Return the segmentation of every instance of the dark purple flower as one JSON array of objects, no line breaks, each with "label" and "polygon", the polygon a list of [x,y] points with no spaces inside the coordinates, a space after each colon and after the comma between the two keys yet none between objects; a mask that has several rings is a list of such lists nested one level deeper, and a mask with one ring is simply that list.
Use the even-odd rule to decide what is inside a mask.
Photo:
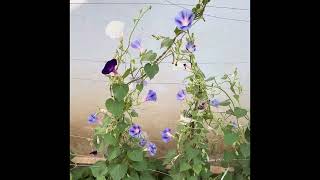
[{"label": "dark purple flower", "polygon": [[179,90],[176,96],[177,100],[184,100],[186,96],[186,92],[184,90],[180,90],[180,92]]},{"label": "dark purple flower", "polygon": [[135,137],[133,138],[137,138],[140,137],[141,133],[141,127],[138,125],[134,124],[130,127],[129,132],[130,136]]},{"label": "dark purple flower", "polygon": [[192,53],[196,51],[196,45],[192,42],[188,42],[186,45],[186,47],[187,51],[188,51]]},{"label": "dark purple flower", "polygon": [[[145,80],[140,79],[134,82],[137,84],[143,83],[143,86],[147,86],[147,81]],[[134,79],[133,77],[132,79]]]},{"label": "dark purple flower", "polygon": [[171,133],[171,129],[170,128],[166,128],[162,131],[161,136],[162,134],[162,139],[166,144],[167,142],[168,144],[169,140],[170,142],[173,136]]},{"label": "dark purple flower", "polygon": [[143,147],[146,145],[147,141],[143,138],[141,138],[139,142],[139,144],[142,148]]},{"label": "dark purple flower", "polygon": [[91,154],[95,156],[98,154],[97,150],[95,150],[89,153],[90,154]]},{"label": "dark purple flower", "polygon": [[180,11],[175,18],[175,22],[177,26],[178,29],[185,31],[189,29],[192,25],[192,21],[193,22],[195,16],[194,15],[191,10],[189,10],[185,9],[185,10]]},{"label": "dark purple flower", "polygon": [[217,99],[212,99],[214,100],[210,101],[210,104],[215,107],[217,107],[221,104],[220,103]]},{"label": "dark purple flower", "polygon": [[97,118],[96,114],[91,114],[90,116],[89,114],[88,121],[90,124],[96,123],[98,118]]},{"label": "dark purple flower", "polygon": [[157,96],[155,91],[151,90],[149,90],[146,98],[146,101],[156,101],[157,100]]},{"label": "dark purple flower", "polygon": [[136,39],[138,40],[133,40],[135,41],[131,42],[131,47],[135,49],[137,49],[141,51],[143,51],[143,49],[141,43],[141,39]]},{"label": "dark purple flower", "polygon": [[115,59],[111,59],[113,60],[108,61],[105,65],[102,71],[102,74],[107,75],[105,74],[110,74],[112,72],[115,74],[117,74],[117,72],[115,68],[117,64],[117,60]]},{"label": "dark purple flower", "polygon": [[153,156],[156,154],[157,148],[155,144],[150,142],[149,141],[147,149],[150,155]]}]

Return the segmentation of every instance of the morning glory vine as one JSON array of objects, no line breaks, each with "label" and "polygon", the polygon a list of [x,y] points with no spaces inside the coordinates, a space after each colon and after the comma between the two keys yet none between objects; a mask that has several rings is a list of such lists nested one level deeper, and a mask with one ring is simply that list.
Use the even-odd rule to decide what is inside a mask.
[{"label": "morning glory vine", "polygon": [[[242,89],[236,76],[224,75],[222,83],[217,81],[216,77],[206,78],[196,62],[196,58],[193,53],[197,50],[195,36],[191,31],[193,26],[200,20],[205,20],[203,16],[206,6],[210,0],[200,0],[192,10],[185,9],[179,12],[173,19],[176,25],[173,38],[160,35],[151,35],[156,40],[161,41],[160,48],[164,50],[159,54],[148,49],[139,38],[134,38],[134,31],[143,17],[152,7],[141,9],[137,17],[133,19],[133,27],[125,44],[123,36],[113,57],[109,59],[100,72],[107,78],[110,96],[105,102],[106,109],[100,107],[97,112],[90,114],[87,123],[96,124],[93,137],[93,143],[99,153],[103,154],[106,160],[97,162],[90,167],[93,176],[98,180],[113,179],[117,180],[124,179],[211,179],[219,177],[212,174],[210,170],[208,140],[207,135],[210,131],[218,135],[223,135],[227,145],[231,146],[232,151],[228,150],[223,162],[225,167],[236,166],[233,159],[240,159],[239,154],[243,157],[248,158],[248,149],[250,142],[248,138],[249,130],[248,126],[242,128],[238,120],[243,117],[249,120],[246,109],[241,108],[239,101]],[[140,116],[135,109],[143,103],[156,103],[158,98],[156,90],[150,88],[145,95],[143,89],[148,88],[147,81],[151,81],[159,72],[159,63],[171,56],[173,66],[183,65],[184,70],[188,71],[191,75],[185,78],[186,87],[177,92],[176,99],[187,104],[187,108],[182,111],[183,120],[178,126],[175,133],[169,128],[165,128],[161,133],[162,140],[166,143],[175,140],[177,144],[176,149],[169,150],[163,162],[155,158],[157,151],[156,145],[148,139],[147,134],[140,125],[133,121]],[[242,166],[235,171],[249,178],[248,170]],[[215,113],[210,107],[217,108],[222,106],[230,108],[223,112]],[[214,97],[222,93],[229,98],[224,101],[220,101]],[[232,96],[223,88],[224,83],[230,85]],[[228,122],[229,116],[236,117],[236,121]],[[134,51],[139,53],[138,57],[131,56]],[[118,67],[124,67],[123,71]]]}]

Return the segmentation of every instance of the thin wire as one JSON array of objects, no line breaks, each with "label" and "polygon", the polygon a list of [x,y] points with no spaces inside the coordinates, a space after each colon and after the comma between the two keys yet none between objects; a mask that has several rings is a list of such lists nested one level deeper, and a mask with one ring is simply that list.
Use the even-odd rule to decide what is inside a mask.
[{"label": "thin wire", "polygon": [[[83,78],[73,77],[70,79],[79,80],[91,81],[96,82],[102,82],[106,83],[108,81],[103,80],[99,80],[95,79]],[[186,85],[183,83],[169,82],[165,82],[151,83],[151,82],[147,84],[155,84],[164,85],[162,84],[171,85]],[[242,95],[249,95],[244,93],[243,93]],[[218,113],[220,113],[219,111]]]},{"label": "thin wire", "polygon": [[[73,77],[70,79],[80,80],[95,81],[103,82],[107,82],[108,81],[102,80],[98,80],[94,79],[84,78]],[[183,83],[169,82],[164,82],[154,83],[151,82],[147,84],[172,84],[183,85]]]},{"label": "thin wire", "polygon": [[[164,0],[169,3],[171,4],[157,3],[106,3],[100,2],[102,3],[69,3],[72,4],[93,4],[91,5],[98,4],[96,5],[105,4],[129,4],[127,5],[132,4],[150,4],[167,5],[172,5],[185,9],[189,9],[182,6],[180,5],[185,5],[187,4],[176,4],[171,2],[167,0]],[[236,21],[243,22],[249,22],[251,21],[241,19],[237,19],[222,17],[217,16],[208,14],[203,14],[206,16],[220,19]],[[221,8],[238,9],[238,10],[241,8],[236,8],[222,7],[218,7]],[[192,5],[187,5],[189,6],[194,6]],[[245,10],[249,10],[247,9],[242,9]],[[215,7],[217,6],[212,6]]]},{"label": "thin wire", "polygon": [[[241,19],[237,19],[222,17],[212,15],[208,14],[202,14],[209,17],[211,17],[221,19],[230,20],[242,22],[249,22],[251,21]],[[171,4],[184,9],[190,10],[191,9],[186,8],[185,7],[178,4],[172,3],[172,2],[168,0],[163,0]]]},{"label": "thin wire", "polygon": [[[93,58],[89,59],[81,58],[71,58],[72,61],[81,61],[92,62],[96,62],[100,63],[101,62],[106,63],[106,60],[102,60],[103,58]],[[244,62],[240,61],[238,62],[199,62],[196,64],[240,64],[247,63],[249,62]],[[172,62],[168,62],[167,62],[164,61],[159,63],[163,64],[172,64]],[[98,59],[102,59],[100,60]]]},{"label": "thin wire", "polygon": [[[158,3],[153,2],[147,3],[140,2],[130,3],[108,2],[95,2],[89,3],[89,2],[87,3],[69,3],[72,4],[79,4],[98,5],[102,4],[117,5],[169,5],[169,6],[174,4]],[[220,9],[224,9],[237,10],[241,10],[246,11],[250,9],[244,8],[231,7],[223,6],[208,5],[205,7],[210,7]],[[178,3],[175,5],[191,6],[195,6],[191,4]]]}]

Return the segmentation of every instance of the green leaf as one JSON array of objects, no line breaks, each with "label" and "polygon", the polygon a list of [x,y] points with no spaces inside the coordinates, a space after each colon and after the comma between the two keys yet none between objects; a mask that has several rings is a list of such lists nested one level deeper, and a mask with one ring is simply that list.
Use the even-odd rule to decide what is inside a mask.
[{"label": "green leaf", "polygon": [[159,72],[159,68],[158,64],[154,64],[152,65],[149,63],[148,63],[144,66],[144,70],[146,74],[150,79],[150,80],[154,78],[155,75]]},{"label": "green leaf", "polygon": [[126,175],[128,167],[126,164],[118,164],[114,166],[110,169],[110,174],[113,179],[114,180],[119,180],[121,179]]},{"label": "green leaf", "polygon": [[141,92],[143,88],[143,83],[140,83],[136,85],[136,89]]},{"label": "green leaf", "polygon": [[194,172],[197,172],[195,173],[199,175],[202,169],[202,165],[199,163],[195,164],[194,164],[192,168],[193,168]]},{"label": "green leaf", "polygon": [[224,154],[223,158],[224,160],[229,162],[230,161],[234,159],[235,159],[235,154],[233,152],[225,151],[224,150]]},{"label": "green leaf", "polygon": [[182,33],[183,31],[179,29],[176,27],[174,31],[176,35],[178,35]]},{"label": "green leaf", "polygon": [[166,47],[170,47],[173,43],[174,41],[171,39],[167,37],[163,39],[161,43],[161,47],[159,48]]},{"label": "green leaf", "polygon": [[117,141],[115,137],[110,133],[106,134],[104,136],[104,144],[107,145],[116,145],[117,143]]},{"label": "green leaf", "polygon": [[127,94],[129,90],[129,86],[126,84],[114,84],[113,86],[112,84],[113,93],[116,99],[120,101],[124,99],[124,98]]},{"label": "green leaf", "polygon": [[73,180],[81,180],[85,178],[86,177],[91,177],[92,175],[91,169],[88,167],[78,167],[76,168],[71,171]]},{"label": "green leaf", "polygon": [[99,161],[94,164],[95,165],[90,166],[91,171],[93,176],[95,177],[104,176],[108,173],[108,167],[107,167],[105,162],[103,161]]},{"label": "green leaf", "polygon": [[124,79],[131,73],[131,68],[128,68],[122,76],[123,80]]},{"label": "green leaf", "polygon": [[135,171],[131,171],[129,177],[125,178],[125,180],[139,180],[139,176],[137,172]]},{"label": "green leaf", "polygon": [[197,180],[199,179],[195,176],[191,176],[186,179],[188,180]]},{"label": "green leaf", "polygon": [[226,100],[222,102],[218,105],[223,106],[228,106],[230,104],[230,100]]},{"label": "green leaf", "polygon": [[163,179],[161,180],[173,180],[170,176],[167,176],[163,177]]},{"label": "green leaf", "polygon": [[109,147],[108,150],[108,157],[107,157],[109,161],[110,161],[117,157],[121,154],[121,151],[119,147]]},{"label": "green leaf", "polygon": [[106,115],[105,115],[104,119],[101,121],[103,122],[103,126],[105,126],[105,127],[109,125],[109,123],[112,121],[111,117],[110,117]]},{"label": "green leaf", "polygon": [[70,171],[70,180],[72,180],[72,173]]},{"label": "green leaf", "polygon": [[143,151],[136,149],[137,150],[129,151],[128,150],[127,154],[130,160],[131,159],[133,161],[139,161],[137,162],[142,161],[143,161]]},{"label": "green leaf", "polygon": [[186,156],[188,160],[190,160],[197,156],[200,152],[197,150],[190,147],[186,149]]},{"label": "green leaf", "polygon": [[244,117],[247,113],[247,110],[245,109],[243,109],[239,107],[235,107],[234,110],[234,115],[238,118]]},{"label": "green leaf", "polygon": [[206,82],[211,81],[215,79],[215,77],[210,77],[205,80]]},{"label": "green leaf", "polygon": [[249,157],[250,155],[250,144],[241,144],[240,147],[240,151],[245,158]]},{"label": "green leaf", "polygon": [[132,110],[130,114],[132,117],[138,117],[138,113],[134,110]]},{"label": "green leaf", "polygon": [[114,115],[114,116],[118,116],[121,115],[124,109],[124,102],[122,101],[113,100],[112,98],[108,98],[110,99],[106,100],[105,105],[108,111]]},{"label": "green leaf", "polygon": [[105,176],[98,176],[96,180],[106,180]]},{"label": "green leaf", "polygon": [[165,156],[165,158],[163,162],[163,165],[165,165],[169,163],[176,155],[176,150],[174,149],[170,149],[172,150],[169,150]]},{"label": "green leaf", "polygon": [[232,176],[230,172],[228,171],[226,175],[225,175],[223,180],[232,180]]},{"label": "green leaf", "polygon": [[239,95],[236,94],[232,96],[235,98],[239,103]]},{"label": "green leaf", "polygon": [[182,162],[180,165],[180,172],[188,170],[192,168],[187,162]]},{"label": "green leaf", "polygon": [[224,144],[228,145],[232,145],[238,138],[237,135],[231,132],[232,133],[226,133],[224,136]]},{"label": "green leaf", "polygon": [[136,162],[132,163],[134,169],[138,171],[143,171],[147,169],[147,165],[145,161],[139,161],[141,162]]},{"label": "green leaf", "polygon": [[140,180],[155,180],[155,178],[148,172],[142,172],[141,177],[140,175]]},{"label": "green leaf", "polygon": [[158,55],[151,50],[149,50],[149,51],[141,55],[141,61],[150,61],[151,62],[155,60],[157,56]]}]

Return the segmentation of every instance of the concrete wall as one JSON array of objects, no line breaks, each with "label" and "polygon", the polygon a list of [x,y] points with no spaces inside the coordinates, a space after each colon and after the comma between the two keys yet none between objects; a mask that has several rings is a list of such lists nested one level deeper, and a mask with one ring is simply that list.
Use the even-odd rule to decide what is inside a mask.
[{"label": "concrete wall", "polygon": [[[114,20],[119,20],[125,22],[125,37],[128,37],[128,33],[132,25],[132,18],[137,14],[138,10],[146,5],[119,5],[102,4],[98,5],[90,4],[84,4],[72,10],[70,14],[70,54],[71,76],[70,93],[70,118],[71,148],[76,152],[80,154],[87,154],[91,151],[91,147],[86,139],[73,136],[91,137],[93,126],[87,123],[87,118],[89,114],[96,111],[97,106],[104,107],[104,102],[109,96],[106,83],[103,82],[104,78],[100,73],[104,64],[102,61],[110,59],[113,55],[118,44],[118,42],[109,38],[105,35],[105,27],[108,22]],[[190,30],[195,33],[197,40],[197,51],[195,54],[198,61],[206,76],[217,75],[222,75],[226,72],[231,72],[236,66],[239,70],[241,81],[245,89],[244,95],[241,99],[241,102],[245,107],[249,107],[250,95],[250,48],[250,23],[242,21],[229,20],[211,17],[207,17],[206,23],[200,22]],[[182,104],[175,99],[176,92],[184,86],[178,84],[187,76],[187,71],[174,71],[169,59],[160,65],[160,71],[156,78],[151,81],[144,90],[143,95],[149,89],[157,90],[158,100],[156,103],[144,103],[138,110],[140,117],[136,121],[157,145],[161,154],[165,153],[166,149],[174,146],[174,141],[167,145],[161,141],[160,132],[164,127],[169,127],[174,130],[182,109]],[[145,48],[158,51],[160,44],[149,37],[152,33],[172,36],[174,27],[173,19],[176,14],[181,8],[175,6],[153,5],[151,12],[147,13],[134,37],[141,37]],[[250,10],[239,10],[209,7],[206,13],[215,16],[249,20]],[[217,0],[214,5],[211,1],[211,5],[245,8],[249,8],[249,0],[228,0],[228,2]],[[176,1],[172,0],[171,2],[188,4],[192,4],[196,1]],[[165,1],[131,1],[134,2],[160,2],[165,3]],[[103,2],[101,1],[93,1],[89,0],[88,2]],[[113,1],[116,2],[129,2],[127,1]]]}]

